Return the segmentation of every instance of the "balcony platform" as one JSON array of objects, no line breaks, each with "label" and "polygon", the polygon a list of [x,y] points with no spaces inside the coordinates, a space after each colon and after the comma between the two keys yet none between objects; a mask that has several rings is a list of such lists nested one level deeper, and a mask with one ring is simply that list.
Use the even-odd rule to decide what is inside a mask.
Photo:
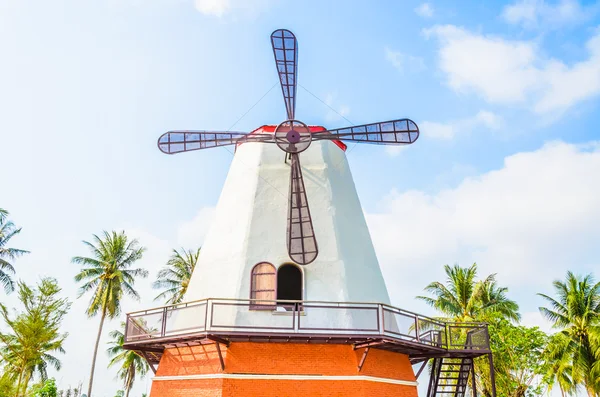
[{"label": "balcony platform", "polygon": [[303,301],[266,301],[215,299],[204,300],[161,307],[127,314],[127,321],[124,348],[140,352],[155,370],[165,349],[217,343],[217,348],[237,342],[323,344],[341,344],[352,345],[354,349],[380,349],[408,355],[413,364],[426,361],[431,358],[463,358],[476,357],[490,353],[488,327],[483,323],[456,323],[446,322],[380,303],[317,302]]}]

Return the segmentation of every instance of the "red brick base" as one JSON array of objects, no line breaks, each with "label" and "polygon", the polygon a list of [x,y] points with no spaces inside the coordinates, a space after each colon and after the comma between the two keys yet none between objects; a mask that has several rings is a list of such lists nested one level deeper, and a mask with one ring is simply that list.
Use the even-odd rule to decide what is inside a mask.
[{"label": "red brick base", "polygon": [[[229,348],[221,346],[225,367],[222,371],[215,344],[166,350],[159,365],[151,390],[150,397],[280,397],[295,396],[384,397],[388,396],[417,397],[417,387],[410,383],[416,380],[407,355],[374,349],[370,350],[361,371],[357,367],[365,349],[355,351],[348,345],[254,343],[231,343]],[[256,379],[252,375],[261,377]]]}]

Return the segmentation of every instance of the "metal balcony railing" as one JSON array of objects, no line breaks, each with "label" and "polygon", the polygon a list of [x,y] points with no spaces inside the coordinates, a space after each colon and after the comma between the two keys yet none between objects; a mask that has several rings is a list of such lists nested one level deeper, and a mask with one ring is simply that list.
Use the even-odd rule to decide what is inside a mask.
[{"label": "metal balcony railing", "polygon": [[152,343],[165,344],[170,341],[201,335],[217,335],[221,337],[249,336],[256,335],[293,338],[314,337],[342,340],[370,340],[375,339],[450,351],[489,352],[489,339],[487,323],[455,323],[442,321],[384,304],[374,303],[348,303],[305,301],[281,301],[214,299],[202,300],[128,313],[124,345],[129,348]]}]

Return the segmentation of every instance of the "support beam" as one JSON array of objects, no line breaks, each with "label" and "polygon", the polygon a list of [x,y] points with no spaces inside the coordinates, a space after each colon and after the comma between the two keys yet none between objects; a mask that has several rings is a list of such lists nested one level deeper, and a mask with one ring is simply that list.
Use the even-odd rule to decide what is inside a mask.
[{"label": "support beam", "polygon": [[436,374],[435,377],[433,392],[432,396],[435,396],[437,393],[441,372],[440,372],[443,366],[443,358],[437,358],[434,362],[434,370]]},{"label": "support beam", "polygon": [[221,366],[221,369],[224,371],[225,366],[222,354],[220,347],[220,343],[218,342],[216,342],[216,347],[218,354]]},{"label": "support beam", "polygon": [[437,387],[437,378],[438,378],[440,374],[438,370],[439,361],[442,360],[439,358],[433,358],[430,375],[427,397],[431,397],[435,396]]},{"label": "support beam", "polygon": [[386,343],[383,341],[368,341],[370,342],[365,342],[357,343],[353,345],[353,349],[356,350],[363,348],[372,347],[384,344]]},{"label": "support beam", "polygon": [[158,353],[162,354],[164,352],[164,348],[146,347],[139,347],[135,350],[138,351],[143,351],[147,352]]},{"label": "support beam", "polygon": [[475,362],[473,358],[472,362],[471,369],[472,391],[472,397],[477,397],[476,379],[475,376]]},{"label": "support beam", "polygon": [[156,369],[153,364],[149,358],[145,351],[141,351],[143,358],[145,359],[155,376],[156,374],[157,367]]},{"label": "support beam", "polygon": [[492,353],[489,353],[488,355],[490,374],[490,378],[492,389],[492,397],[496,397],[496,390],[495,375],[495,371],[493,361],[493,357]]},{"label": "support beam", "polygon": [[370,349],[370,347],[366,347],[364,351],[360,361],[358,365],[358,371],[360,372],[363,366],[366,359],[368,353]]},{"label": "support beam", "polygon": [[422,364],[417,373],[415,378],[418,379],[423,370],[426,366],[429,360],[425,360]]},{"label": "support beam", "polygon": [[207,335],[207,337],[206,338],[220,344],[226,345],[224,346],[229,347],[230,343],[231,342],[227,340],[213,335]]}]

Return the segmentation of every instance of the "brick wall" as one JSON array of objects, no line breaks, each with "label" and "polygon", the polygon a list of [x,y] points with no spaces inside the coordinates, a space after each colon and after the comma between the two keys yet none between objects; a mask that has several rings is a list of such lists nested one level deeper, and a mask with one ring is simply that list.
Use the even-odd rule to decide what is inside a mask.
[{"label": "brick wall", "polygon": [[[157,377],[191,375],[230,374],[305,375],[322,375],[345,376],[361,375],[414,382],[415,377],[407,355],[375,349],[371,348],[360,373],[357,367],[365,349],[355,351],[348,345],[305,344],[283,343],[245,343],[235,342],[228,348],[221,346],[225,367],[222,372],[215,344],[191,347],[167,349],[157,370]],[[381,397],[390,396],[401,397],[417,397],[416,386],[383,383],[364,380],[300,380],[246,379],[179,379],[163,380],[155,379],[153,383],[150,397],[228,397],[239,396],[260,397],[308,396]]]}]

